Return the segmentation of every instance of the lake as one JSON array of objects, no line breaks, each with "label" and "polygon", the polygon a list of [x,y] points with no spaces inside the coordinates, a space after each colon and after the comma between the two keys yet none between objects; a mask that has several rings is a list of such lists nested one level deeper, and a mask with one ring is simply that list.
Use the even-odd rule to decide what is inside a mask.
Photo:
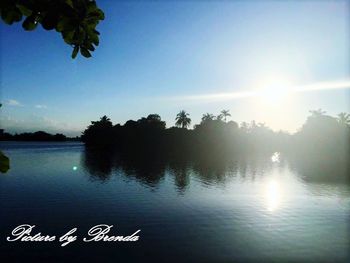
[{"label": "lake", "polygon": [[[83,144],[74,142],[60,143],[15,142],[1,142],[1,150],[11,158],[11,168],[8,173],[0,175],[1,253],[1,262],[35,259],[39,262],[68,261],[128,262],[133,261],[178,262],[226,262],[230,261],[251,262],[291,261],[310,262],[349,262],[350,232],[350,185],[345,183],[331,183],[310,181],[285,159],[277,154],[268,157],[234,158],[229,162],[204,162],[200,163],[178,162],[162,162],[155,157],[120,159],[108,154],[104,155],[86,150]],[[78,240],[62,248],[59,242],[7,242],[6,238],[16,226],[23,224],[36,225],[35,232],[59,236],[76,226]],[[89,229],[98,224],[114,225],[110,234],[126,236],[140,229],[138,242],[82,242],[82,237],[86,236]]]}]

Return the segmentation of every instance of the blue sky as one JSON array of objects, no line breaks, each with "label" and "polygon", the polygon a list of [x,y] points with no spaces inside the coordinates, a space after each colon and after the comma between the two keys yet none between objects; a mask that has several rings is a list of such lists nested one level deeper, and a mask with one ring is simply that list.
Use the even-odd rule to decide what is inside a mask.
[{"label": "blue sky", "polygon": [[[46,31],[40,28],[32,32],[23,31],[20,24],[12,26],[1,25],[1,100],[3,104],[1,111],[1,126],[10,131],[29,131],[41,129],[53,132],[63,132],[69,135],[78,135],[90,122],[105,114],[116,123],[123,123],[129,119],[135,119],[157,112],[172,127],[177,111],[184,109],[190,113],[194,124],[199,122],[202,114],[207,112],[216,114],[223,109],[229,109],[233,120],[238,122],[255,120],[266,124],[276,130],[281,129],[293,132],[302,125],[310,109],[322,108],[332,115],[344,111],[349,112],[350,93],[348,88],[295,93],[287,96],[276,103],[256,96],[235,98],[227,97],[216,99],[215,94],[238,93],[258,89],[273,84],[294,86],[337,81],[348,82],[350,78],[350,7],[348,1],[249,1],[139,2],[96,1],[107,17],[97,28],[101,33],[100,45],[89,60],[79,56],[76,60],[71,60],[71,48],[63,42],[60,35],[53,31]],[[202,99],[204,95],[210,99]]]}]

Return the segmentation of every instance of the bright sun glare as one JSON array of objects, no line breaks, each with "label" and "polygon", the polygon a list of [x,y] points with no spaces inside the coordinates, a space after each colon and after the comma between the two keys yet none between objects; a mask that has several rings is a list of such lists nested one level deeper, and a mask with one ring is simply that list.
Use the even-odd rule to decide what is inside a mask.
[{"label": "bright sun glare", "polygon": [[262,85],[260,90],[259,91],[259,96],[262,100],[263,102],[269,104],[267,105],[273,106],[278,105],[284,102],[289,98],[291,90],[292,85],[291,85],[290,81],[281,79],[273,79],[268,81],[263,85]]}]

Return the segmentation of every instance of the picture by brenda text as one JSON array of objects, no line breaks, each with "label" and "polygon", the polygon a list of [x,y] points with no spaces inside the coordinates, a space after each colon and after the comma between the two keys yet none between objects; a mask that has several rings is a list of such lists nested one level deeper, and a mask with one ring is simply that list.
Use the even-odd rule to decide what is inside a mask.
[{"label": "picture by brenda text", "polygon": [[[35,225],[23,224],[16,227],[12,230],[11,235],[7,237],[7,241],[12,242],[18,241],[23,242],[51,242],[56,241],[60,242],[62,247],[63,247],[75,241],[77,241],[78,237],[76,234],[77,228],[73,228],[61,236],[58,237],[54,235],[43,235],[41,232],[33,233],[34,232]],[[101,241],[104,242],[124,242],[129,241],[134,242],[139,240],[140,236],[138,235],[141,230],[136,231],[130,235],[126,236],[107,235],[113,227],[114,225],[100,224],[95,226],[94,226],[88,230],[87,236],[82,238],[82,242],[97,242]]]}]

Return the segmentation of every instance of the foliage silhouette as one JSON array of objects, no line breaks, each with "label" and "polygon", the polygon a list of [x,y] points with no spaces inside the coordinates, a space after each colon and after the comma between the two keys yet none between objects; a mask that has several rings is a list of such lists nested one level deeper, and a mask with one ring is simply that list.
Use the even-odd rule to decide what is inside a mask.
[{"label": "foliage silhouette", "polygon": [[227,121],[227,117],[230,117],[231,115],[229,112],[229,110],[222,110],[219,116],[221,117],[218,119],[224,119],[225,123]]},{"label": "foliage silhouette", "polygon": [[0,172],[2,173],[6,173],[10,168],[10,162],[9,158],[0,151]]},{"label": "foliage silhouette", "polygon": [[350,114],[344,113],[346,112],[342,112],[338,114],[338,119],[339,123],[341,123],[343,125],[350,125]]},{"label": "foliage silhouette", "polygon": [[40,23],[45,30],[55,30],[61,34],[64,41],[73,48],[72,54],[72,58],[75,59],[79,51],[86,58],[91,57],[91,52],[95,50],[95,46],[99,45],[99,33],[96,28],[100,21],[104,19],[104,12],[96,6],[96,1],[84,0],[57,0],[53,1],[49,0],[2,0],[0,6],[1,17],[4,22],[10,25],[16,22],[20,22],[25,18],[21,26],[27,31],[33,31]]},{"label": "foliage silhouette", "polygon": [[[0,172],[2,173],[6,173],[10,168],[10,161],[8,157],[0,151]],[[3,130],[0,130],[0,137],[3,133]],[[1,109],[2,105],[0,102],[0,107]]]},{"label": "foliage silhouette", "polygon": [[[289,145],[285,145],[284,151],[288,153],[290,158],[297,163],[297,167],[302,168],[302,173],[308,175],[309,179],[317,180],[322,179],[326,180],[331,179],[350,179],[350,166],[349,162],[350,158],[350,126],[344,122],[339,122],[337,118],[327,115],[326,112],[320,109],[316,111],[311,111],[311,115],[307,119],[305,123],[299,131],[292,138]],[[318,169],[318,173],[316,174],[312,171],[316,168]]]},{"label": "foliage silhouette", "polygon": [[202,123],[208,121],[214,120],[215,118],[216,117],[212,114],[208,113],[205,114],[204,113],[201,119]]},{"label": "foliage silhouette", "polygon": [[176,123],[175,123],[177,127],[187,128],[191,123],[191,119],[189,117],[189,113],[185,112],[187,111],[181,110],[177,115],[175,121],[176,119]]},{"label": "foliage silhouette", "polygon": [[[132,159],[136,156],[144,156],[138,159],[147,159],[150,164],[152,158],[159,159],[183,161],[206,160],[203,162],[226,160],[228,156],[270,156],[275,152],[281,152],[300,167],[305,167],[304,171],[315,166],[327,168],[336,166],[339,173],[349,179],[349,165],[350,153],[349,149],[350,131],[349,125],[338,121],[338,119],[327,115],[321,110],[311,111],[305,123],[298,132],[292,135],[281,131],[277,132],[272,131],[265,123],[257,123],[253,121],[249,124],[244,122],[239,126],[235,121],[226,122],[221,119],[215,119],[213,115],[208,113],[203,115],[201,123],[194,126],[194,129],[186,129],[188,122],[189,114],[184,111],[177,114],[177,127],[166,128],[165,123],[158,114],[151,114],[136,121],[130,120],[123,125],[113,125],[109,118],[104,116],[98,121],[93,122],[83,133],[82,138],[88,148],[111,149],[120,155],[127,156]],[[179,185],[183,184],[186,180],[184,176],[179,179]],[[328,177],[336,173],[327,173]]]},{"label": "foliage silhouette", "polygon": [[39,131],[32,133],[28,132],[14,135],[7,133],[2,132],[4,131],[0,131],[0,141],[65,141],[69,139],[64,135],[62,134],[57,134],[53,135],[45,132],[43,131]]}]

